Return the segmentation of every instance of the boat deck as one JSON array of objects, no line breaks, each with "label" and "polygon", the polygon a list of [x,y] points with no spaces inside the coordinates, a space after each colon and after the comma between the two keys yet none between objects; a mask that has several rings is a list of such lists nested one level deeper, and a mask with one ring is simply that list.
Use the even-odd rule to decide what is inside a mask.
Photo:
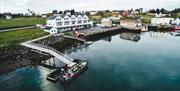
[{"label": "boat deck", "polygon": [[[63,78],[64,73],[68,73],[68,69],[67,64],[65,65],[64,66],[59,68],[51,73],[47,75],[47,80],[49,80],[53,82],[56,82],[60,80],[61,81],[62,80],[63,82],[62,76]],[[81,60],[78,60],[76,59],[72,62],[78,63],[76,64],[80,63]],[[76,72],[75,72],[73,73],[78,73]],[[62,70],[63,68],[63,72]]]}]

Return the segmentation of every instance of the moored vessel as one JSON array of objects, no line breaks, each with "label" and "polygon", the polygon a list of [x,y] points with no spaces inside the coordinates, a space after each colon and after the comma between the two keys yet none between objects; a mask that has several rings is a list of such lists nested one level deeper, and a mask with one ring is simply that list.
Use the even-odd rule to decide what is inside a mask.
[{"label": "moored vessel", "polygon": [[80,74],[86,70],[87,66],[87,62],[80,60],[76,59],[72,62],[74,63],[68,64],[62,67],[47,75],[47,80],[49,80],[55,82],[59,81],[62,82],[68,82],[80,75]]}]

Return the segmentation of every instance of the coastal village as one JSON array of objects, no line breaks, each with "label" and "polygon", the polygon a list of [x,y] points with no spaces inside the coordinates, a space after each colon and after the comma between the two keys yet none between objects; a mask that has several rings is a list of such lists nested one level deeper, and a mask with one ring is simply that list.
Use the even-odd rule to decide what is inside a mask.
[{"label": "coastal village", "polygon": [[[161,9],[152,9],[148,11],[143,11],[143,7],[135,10],[132,9],[128,10],[115,10],[83,11],[75,11],[74,9],[61,11],[57,10],[53,10],[51,13],[43,14],[37,14],[32,10],[28,9],[26,14],[21,14],[1,13],[0,16],[1,20],[0,25],[0,58],[2,63],[0,65],[2,67],[0,70],[0,74],[4,74],[15,70],[15,69],[29,65],[33,66],[35,65],[39,65],[50,68],[55,70],[51,72],[46,75],[46,79],[49,81],[56,82],[60,81],[63,83],[67,83],[74,79],[75,79],[88,69],[88,62],[85,60],[71,57],[66,55],[64,52],[65,51],[72,48],[77,48],[83,45],[89,46],[92,45],[95,39],[104,36],[116,34],[120,34],[120,38],[136,42],[140,41],[140,36],[138,33],[154,32],[161,33],[165,33],[167,32],[171,34],[171,36],[180,36],[180,8],[177,8],[171,11],[168,11],[163,8]],[[54,58],[63,63],[63,66],[59,67],[56,66]],[[110,41],[112,39],[107,37],[106,41]],[[43,61],[52,58],[54,59],[48,61],[50,62]],[[11,61],[16,60],[18,61]]]}]

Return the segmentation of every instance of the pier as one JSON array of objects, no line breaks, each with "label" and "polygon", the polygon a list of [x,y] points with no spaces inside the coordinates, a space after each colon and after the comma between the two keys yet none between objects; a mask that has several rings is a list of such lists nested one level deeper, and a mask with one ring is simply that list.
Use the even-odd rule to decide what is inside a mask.
[{"label": "pier", "polygon": [[99,28],[87,29],[79,31],[81,35],[87,36],[96,35],[94,34],[99,34],[107,32],[115,31],[123,28],[120,26],[116,27],[106,28]]},{"label": "pier", "polygon": [[34,42],[48,37],[52,35],[48,35],[48,36],[41,37],[33,40],[31,40],[20,44],[22,45],[29,48],[40,51],[46,53],[53,55],[55,57],[66,64],[70,64],[74,63],[73,60],[75,60],[62,53],[51,47],[45,45],[33,43]]},{"label": "pier", "polygon": [[84,43],[86,43],[86,40],[81,38],[70,36],[63,36],[66,38],[78,40]]}]

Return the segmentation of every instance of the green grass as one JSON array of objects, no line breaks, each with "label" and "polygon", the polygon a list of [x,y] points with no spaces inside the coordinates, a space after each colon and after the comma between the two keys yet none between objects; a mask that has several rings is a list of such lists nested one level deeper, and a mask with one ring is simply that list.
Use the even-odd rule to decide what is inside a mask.
[{"label": "green grass", "polygon": [[98,15],[93,15],[89,17],[91,21],[97,21],[102,19],[102,16]]},{"label": "green grass", "polygon": [[178,13],[173,17],[176,18],[180,18],[180,13]]},{"label": "green grass", "polygon": [[151,23],[151,20],[154,16],[146,14],[137,14],[143,18],[143,23]]},{"label": "green grass", "polygon": [[68,36],[72,36],[73,34],[73,32],[71,31],[69,32],[64,32],[64,34]]},{"label": "green grass", "polygon": [[26,17],[19,17],[21,18],[16,18],[9,20],[4,19],[0,19],[0,30],[5,29],[15,28],[19,27],[30,26],[37,24],[45,24],[46,19],[44,18],[34,18],[30,17],[32,18],[28,17],[30,18]]},{"label": "green grass", "polygon": [[111,13],[106,13],[102,15],[90,15],[89,17],[91,21],[99,21],[104,18],[111,17]]},{"label": "green grass", "polygon": [[24,41],[40,37],[40,36],[44,36],[49,34],[48,33],[43,31],[42,29],[24,29],[20,30],[12,31],[8,32],[4,32],[0,33],[0,48],[5,47],[7,47],[11,45],[16,45]]}]

